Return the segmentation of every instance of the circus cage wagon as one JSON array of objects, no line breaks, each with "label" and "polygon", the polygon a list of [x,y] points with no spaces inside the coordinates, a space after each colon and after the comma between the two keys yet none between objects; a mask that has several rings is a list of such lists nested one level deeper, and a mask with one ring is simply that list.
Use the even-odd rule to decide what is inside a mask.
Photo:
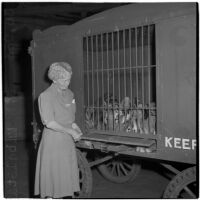
[{"label": "circus cage wagon", "polygon": [[[33,34],[33,39],[29,50],[32,58],[33,101],[37,102],[38,95],[50,85],[45,77],[48,66],[55,61],[65,61],[70,63],[73,68],[73,74],[71,88],[75,94],[77,107],[76,119],[84,134],[82,138],[77,144],[77,150],[79,163],[81,192],[76,197],[89,197],[92,189],[92,182],[91,167],[96,166],[104,177],[116,183],[122,183],[134,180],[141,168],[142,160],[147,158],[159,163],[175,174],[163,194],[163,198],[192,197],[197,197],[196,174],[196,39],[196,3],[171,3],[141,4],[137,3],[108,10],[80,21],[70,26],[55,26],[43,31],[35,30]],[[38,130],[41,129],[38,115],[37,106],[34,106],[34,135],[38,135]],[[184,166],[180,170],[179,165]]]}]

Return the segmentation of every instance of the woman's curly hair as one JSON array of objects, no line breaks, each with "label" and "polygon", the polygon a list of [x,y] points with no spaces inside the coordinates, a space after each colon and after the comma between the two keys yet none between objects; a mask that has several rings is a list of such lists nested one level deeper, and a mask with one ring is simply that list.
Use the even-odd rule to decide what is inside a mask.
[{"label": "woman's curly hair", "polygon": [[66,62],[56,62],[52,64],[51,64],[48,71],[48,76],[50,80],[55,81],[59,79],[63,79],[67,77],[69,72],[71,75],[72,73],[72,69],[70,65]]}]

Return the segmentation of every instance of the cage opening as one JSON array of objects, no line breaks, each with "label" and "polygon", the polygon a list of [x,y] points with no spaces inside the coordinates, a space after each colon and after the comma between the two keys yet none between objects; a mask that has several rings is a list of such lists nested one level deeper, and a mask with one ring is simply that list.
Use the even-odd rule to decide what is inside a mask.
[{"label": "cage opening", "polygon": [[89,130],[94,129],[101,131],[127,132],[131,133],[152,134],[156,134],[157,111],[156,100],[156,62],[155,55],[156,51],[155,46],[155,25],[152,24],[138,27],[88,36],[83,38],[84,81],[84,96],[85,118],[85,126],[88,132]]}]

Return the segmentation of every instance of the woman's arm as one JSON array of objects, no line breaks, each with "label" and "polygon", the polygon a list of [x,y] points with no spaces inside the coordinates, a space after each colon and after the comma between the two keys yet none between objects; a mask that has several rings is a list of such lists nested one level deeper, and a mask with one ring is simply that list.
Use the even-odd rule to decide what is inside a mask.
[{"label": "woman's arm", "polygon": [[42,122],[46,127],[55,131],[57,131],[64,134],[69,134],[75,139],[73,140],[78,140],[80,136],[79,137],[79,133],[71,128],[66,128],[54,120],[54,115],[52,107],[53,107],[52,98],[51,94],[47,92],[45,92],[40,95],[38,99],[39,107],[40,114]]},{"label": "woman's arm", "polygon": [[51,121],[47,123],[46,126],[48,128],[62,133],[69,134],[75,139],[73,140],[78,140],[80,136],[80,134],[75,130],[71,128],[68,128],[64,127],[55,121]]}]

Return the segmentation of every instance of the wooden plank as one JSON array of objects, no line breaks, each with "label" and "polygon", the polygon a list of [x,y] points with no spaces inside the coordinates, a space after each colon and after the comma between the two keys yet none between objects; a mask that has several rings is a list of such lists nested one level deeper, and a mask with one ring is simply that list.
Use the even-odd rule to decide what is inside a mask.
[{"label": "wooden plank", "polygon": [[91,129],[89,134],[96,134],[111,135],[115,136],[128,137],[133,138],[131,137],[137,138],[152,139],[159,139],[158,133],[157,135],[149,134],[142,134],[138,132],[139,133],[132,132],[128,132],[130,133],[123,131],[116,132],[112,131],[106,132],[106,131]]},{"label": "wooden plank", "polygon": [[91,135],[84,136],[83,135],[82,140],[99,141],[110,143],[123,144],[129,145],[140,146],[149,147],[155,143],[155,140],[139,138],[129,137],[114,136],[110,135],[96,134],[89,134]]}]

